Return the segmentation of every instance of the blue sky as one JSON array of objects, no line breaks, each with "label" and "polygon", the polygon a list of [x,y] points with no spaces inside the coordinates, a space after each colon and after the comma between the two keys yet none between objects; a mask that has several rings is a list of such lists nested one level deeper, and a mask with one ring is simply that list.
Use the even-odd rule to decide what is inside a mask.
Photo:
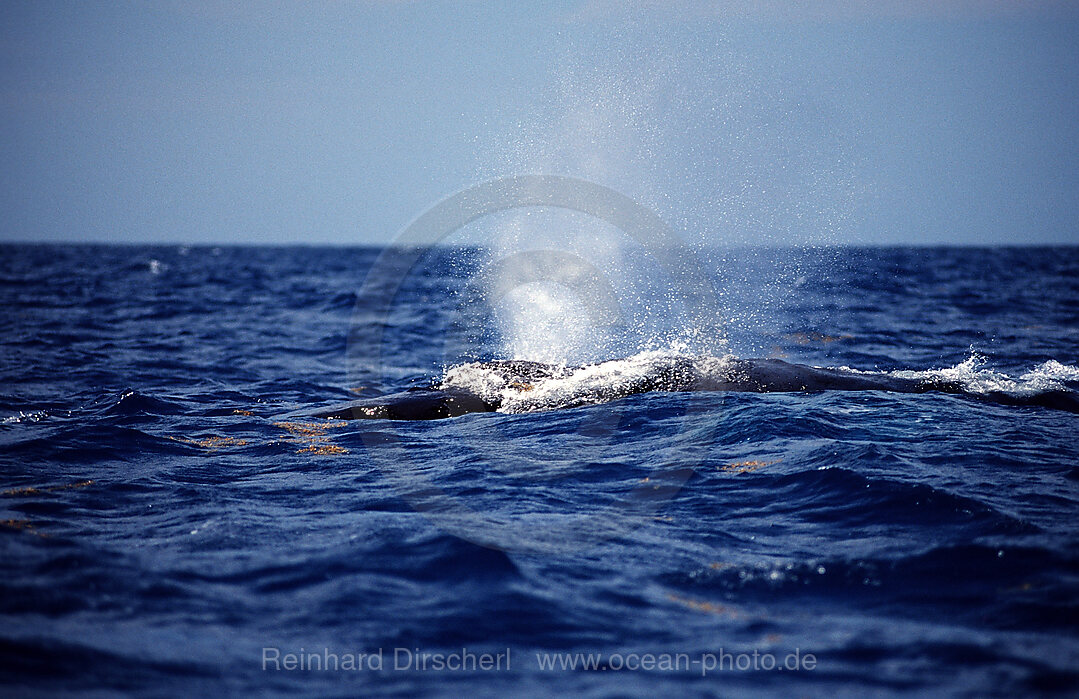
[{"label": "blue sky", "polygon": [[501,3],[384,1],[347,3],[7,2],[0,4],[0,240],[204,243],[385,244],[438,199],[487,178],[524,173],[570,174],[611,186],[659,212],[686,238],[722,244],[991,244],[1079,242],[1079,6],[1064,2],[846,0],[828,3],[722,1]]}]

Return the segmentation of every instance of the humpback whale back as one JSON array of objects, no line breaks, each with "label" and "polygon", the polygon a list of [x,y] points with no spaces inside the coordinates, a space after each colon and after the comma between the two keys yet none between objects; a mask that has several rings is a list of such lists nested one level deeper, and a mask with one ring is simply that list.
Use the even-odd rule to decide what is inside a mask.
[{"label": "humpback whale back", "polygon": [[1043,386],[1037,390],[984,390],[938,372],[860,372],[854,370],[806,366],[775,359],[740,359],[732,357],[697,357],[645,352],[630,358],[577,367],[567,367],[526,360],[499,360],[469,363],[449,369],[440,384],[326,408],[312,416],[339,419],[427,420],[454,417],[470,413],[498,411],[516,413],[563,408],[606,402],[630,395],[655,391],[718,391],[764,393],[777,392],[876,391],[903,393],[953,393],[1007,405],[1039,406],[1079,413],[1079,394],[1060,385]]},{"label": "humpback whale back", "polygon": [[465,391],[430,388],[421,388],[384,396],[379,398],[355,402],[314,413],[313,417],[343,420],[362,419],[427,420],[455,417],[469,413],[494,411],[498,408]]}]

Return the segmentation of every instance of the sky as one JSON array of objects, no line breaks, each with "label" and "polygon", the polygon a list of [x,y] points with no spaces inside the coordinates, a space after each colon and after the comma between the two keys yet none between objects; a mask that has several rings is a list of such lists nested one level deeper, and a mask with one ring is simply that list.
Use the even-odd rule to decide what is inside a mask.
[{"label": "sky", "polygon": [[838,0],[834,2],[727,1],[431,2],[382,0],[363,2],[65,2],[4,0],[0,13],[0,241],[72,241],[198,244],[386,244],[441,198],[488,179],[521,173],[578,176],[615,189],[663,216],[685,239],[720,245],[973,244],[1079,244],[1079,3],[1044,0]]}]

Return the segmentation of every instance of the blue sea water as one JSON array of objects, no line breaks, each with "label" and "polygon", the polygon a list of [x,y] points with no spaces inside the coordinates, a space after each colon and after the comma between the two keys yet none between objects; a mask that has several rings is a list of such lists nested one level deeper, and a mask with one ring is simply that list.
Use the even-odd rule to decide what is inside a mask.
[{"label": "blue sea water", "polygon": [[[152,695],[229,694],[668,695],[1076,694],[1079,682],[1079,416],[1063,410],[982,400],[979,395],[1079,391],[1079,248],[749,249],[702,253],[719,295],[727,352],[806,364],[947,380],[963,392],[645,393],[605,400],[604,390],[673,348],[639,347],[566,389],[596,397],[573,408],[551,404],[430,421],[329,421],[307,416],[323,406],[438,383],[460,363],[504,355],[495,318],[461,329],[463,289],[483,259],[475,250],[432,250],[402,285],[388,315],[366,315],[361,287],[382,251],[372,249],[31,246],[0,247],[0,682],[7,696],[121,692]],[[500,667],[479,667],[483,653]]]}]

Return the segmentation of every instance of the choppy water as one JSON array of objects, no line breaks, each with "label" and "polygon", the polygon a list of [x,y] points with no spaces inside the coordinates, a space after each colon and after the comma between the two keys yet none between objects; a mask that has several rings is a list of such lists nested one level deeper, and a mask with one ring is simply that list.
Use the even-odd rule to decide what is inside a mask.
[{"label": "choppy water", "polygon": [[[745,250],[704,255],[722,300],[727,352],[958,385],[962,393],[819,392],[767,393],[621,391],[674,350],[643,347],[544,386],[515,387],[504,410],[427,422],[333,421],[307,417],[327,405],[438,383],[488,381],[463,364],[498,356],[504,345],[490,328],[460,330],[462,292],[478,261],[467,251],[437,253],[403,286],[389,316],[367,318],[358,292],[377,250],[6,246],[0,250],[0,487],[0,680],[14,695],[104,691],[354,694],[378,690],[391,693],[745,693],[862,695],[910,690],[958,693],[1076,692],[1079,687],[1079,417],[1062,409],[979,400],[981,395],[1076,394],[1079,382],[1079,249],[935,249]],[[265,657],[301,654],[381,654],[382,670],[263,669]],[[416,669],[418,653],[461,653],[507,654],[511,669]],[[813,654],[813,670],[707,669],[723,653],[785,658]],[[543,669],[542,653],[593,653],[595,669]],[[356,350],[368,336],[380,338],[369,358]],[[664,653],[689,664],[663,670]],[[655,668],[627,670],[648,653]]]}]

